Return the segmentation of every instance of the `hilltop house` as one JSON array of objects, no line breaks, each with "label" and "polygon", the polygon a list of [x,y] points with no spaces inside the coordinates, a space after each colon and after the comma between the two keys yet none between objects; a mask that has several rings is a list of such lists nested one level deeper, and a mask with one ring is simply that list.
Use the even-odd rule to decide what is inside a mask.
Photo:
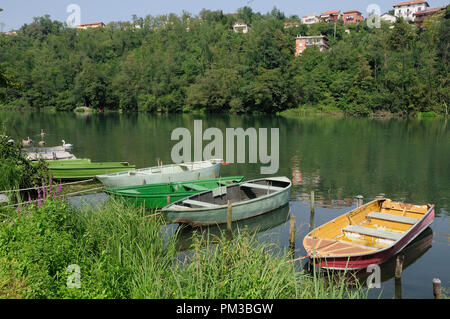
[{"label": "hilltop house", "polygon": [[365,20],[360,11],[354,10],[350,10],[345,12],[344,13],[343,19],[344,25],[349,24],[356,24]]},{"label": "hilltop house", "polygon": [[386,21],[387,22],[392,23],[396,22],[397,18],[397,17],[388,13],[385,13],[381,15],[380,18],[382,21]]},{"label": "hilltop house", "polygon": [[244,33],[248,33],[250,30],[250,28],[246,23],[242,22],[236,22],[233,26],[233,28],[234,32],[238,33],[239,32]]},{"label": "hilltop house", "polygon": [[305,24],[309,25],[317,23],[320,21],[320,17],[316,14],[309,14],[311,15],[304,16],[302,19],[302,23]]},{"label": "hilltop house", "polygon": [[96,28],[104,28],[105,26],[106,25],[102,22],[95,22],[97,23],[92,23],[80,24],[77,28],[77,29],[81,29]]},{"label": "hilltop house", "polygon": [[401,17],[408,21],[414,21],[415,17],[414,13],[415,14],[422,11],[426,11],[429,7],[429,5],[426,1],[422,1],[418,0],[419,1],[408,1],[399,3],[394,5],[394,10],[396,18],[397,17]]},{"label": "hilltop house", "polygon": [[285,22],[284,25],[284,29],[288,29],[294,27],[300,27],[301,23],[299,22]]},{"label": "hilltop house", "polygon": [[297,36],[296,41],[296,45],[295,56],[297,56],[301,55],[305,49],[311,46],[315,46],[318,47],[321,52],[322,52],[329,48],[328,41],[327,37],[322,35],[318,36]]},{"label": "hilltop house", "polygon": [[342,19],[341,11],[339,10],[334,10],[330,11],[327,11],[321,14],[320,18],[322,21],[329,22],[335,22]]},{"label": "hilltop house", "polygon": [[431,17],[433,16],[442,15],[446,12],[446,7],[437,7],[439,8],[435,8],[423,11],[416,12],[414,15],[414,23],[420,27],[423,27],[423,23]]}]

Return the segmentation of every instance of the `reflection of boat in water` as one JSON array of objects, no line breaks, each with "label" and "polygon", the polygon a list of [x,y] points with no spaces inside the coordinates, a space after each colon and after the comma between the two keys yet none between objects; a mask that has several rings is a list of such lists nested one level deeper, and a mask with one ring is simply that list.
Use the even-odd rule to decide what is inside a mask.
[{"label": "reflection of boat in water", "polygon": [[[400,252],[397,255],[393,256],[384,263],[380,265],[381,271],[381,281],[384,282],[394,278],[395,274],[396,264],[396,260],[398,255],[404,255],[403,267],[403,271],[411,265],[423,255],[431,248],[433,239],[433,230],[429,227],[423,232],[414,240]],[[358,278],[366,279],[369,274],[364,271],[362,271]]]},{"label": "reflection of boat in water", "polygon": [[[404,255],[403,267],[403,271],[411,265],[427,252],[431,248],[433,239],[433,230],[429,227],[410,243],[399,253],[391,257],[385,262],[379,265],[381,272],[381,282],[385,282],[394,278],[395,274],[397,255]],[[350,271],[344,272],[346,271],[340,270],[332,271],[333,274],[341,274],[345,273],[348,277],[358,280],[361,285],[366,285],[365,281],[371,274],[371,272],[367,272],[365,268],[360,270]],[[312,263],[310,260],[303,269],[312,271]],[[324,270],[324,274],[329,274],[331,270]]]},{"label": "reflection of boat in water", "polygon": [[[248,232],[250,234],[257,234],[274,228],[283,224],[289,220],[289,204],[282,207],[271,212],[247,219],[233,222],[232,225],[232,229],[233,233],[244,231]],[[184,251],[190,249],[193,243],[193,236],[195,232],[202,240],[202,242],[210,241],[208,242],[213,242],[221,237],[223,233],[227,231],[227,226],[223,224],[212,226],[193,227],[186,224],[180,224],[177,230],[177,251]]]}]

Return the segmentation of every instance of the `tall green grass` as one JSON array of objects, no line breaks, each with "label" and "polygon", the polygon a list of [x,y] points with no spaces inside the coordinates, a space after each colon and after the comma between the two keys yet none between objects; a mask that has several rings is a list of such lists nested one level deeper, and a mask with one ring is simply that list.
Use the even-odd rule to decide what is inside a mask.
[{"label": "tall green grass", "polygon": [[[31,207],[19,217],[15,212],[9,211],[15,223],[0,224],[0,263],[14,265],[5,272],[0,272],[0,297],[77,298],[259,298],[366,298],[364,290],[349,288],[348,281],[345,277],[329,280],[321,274],[299,271],[294,263],[289,263],[289,254],[275,244],[258,242],[251,233],[239,233],[230,241],[225,234],[213,241],[194,235],[193,244],[189,252],[180,254],[177,250],[177,236],[170,234],[163,217],[116,202],[110,202],[100,209],[94,210],[73,211],[61,201],[48,200],[42,207]],[[66,285],[67,278],[66,267],[71,264],[78,264],[81,269],[81,288],[69,289]],[[37,276],[23,269],[34,263],[32,270],[44,280],[40,282]],[[43,226],[39,230],[33,231],[40,222]]]}]

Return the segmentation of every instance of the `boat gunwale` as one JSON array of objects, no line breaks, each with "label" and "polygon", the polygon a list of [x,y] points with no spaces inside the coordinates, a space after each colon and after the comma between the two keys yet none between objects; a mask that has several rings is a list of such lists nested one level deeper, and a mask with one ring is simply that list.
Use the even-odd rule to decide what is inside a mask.
[{"label": "boat gunwale", "polygon": [[[186,207],[186,210],[178,210],[174,209],[169,211],[170,206],[175,205],[180,202],[189,198],[184,198],[168,205],[162,208],[162,212],[168,212],[173,213],[184,212],[207,211],[223,209],[228,207],[228,204],[221,205],[217,205],[217,207],[211,208],[192,208]],[[245,201],[235,202],[235,204],[232,203],[232,207],[236,207],[241,206],[245,204],[255,202],[262,199],[266,199],[282,193],[289,190],[292,186],[292,181],[288,178],[286,179],[290,182],[288,186],[281,190],[276,190],[275,192],[270,194],[266,194],[261,197],[252,199]],[[239,185],[243,183],[249,183],[268,179],[270,178],[263,178],[247,181],[245,181],[231,185],[226,186],[224,187]],[[189,196],[189,197],[201,195],[205,193],[212,192],[212,190],[208,190],[203,192]]]},{"label": "boat gunwale", "polygon": [[[211,166],[197,168],[195,169],[190,169],[187,171],[194,171],[207,168],[214,167],[218,165],[222,165],[223,164],[223,160],[217,159],[210,159],[212,160],[199,161],[195,162],[183,163],[176,163],[159,166],[153,166],[145,168],[135,169],[129,171],[132,172],[140,172],[147,171],[153,169],[160,168],[164,168],[177,166],[184,165],[209,163]],[[101,178],[106,177],[117,177],[125,174],[129,172],[118,172],[116,173],[105,174],[97,175],[97,176]],[[152,174],[146,174],[148,175],[165,174],[167,173],[159,172],[149,172]],[[186,171],[182,171],[181,173],[185,172]]]},{"label": "boat gunwale", "polygon": [[[393,247],[403,239],[412,231],[424,220],[430,215],[435,206],[434,204],[423,204],[429,206],[428,211],[419,219],[417,221],[410,229],[403,233],[403,236],[388,246],[368,253],[364,253],[351,255],[337,255],[321,256],[315,257],[311,256],[309,251],[306,247],[305,241],[309,237],[311,238],[312,233],[319,228],[331,223],[340,217],[350,214],[361,207],[358,207],[344,214],[339,216],[320,226],[314,229],[305,236],[303,241],[303,245],[306,251],[309,258],[322,259],[327,260],[325,259],[342,258],[349,258],[349,259],[366,256],[370,256],[378,254],[393,248]],[[378,198],[364,205],[367,206],[375,202],[379,202],[387,200],[389,198]],[[419,231],[415,236],[404,245],[400,250],[417,237],[420,233]],[[341,268],[323,267],[331,270],[334,269],[343,269]],[[346,268],[350,270],[353,269],[360,269],[358,268]],[[431,223],[426,226],[428,227],[432,224]],[[426,229],[426,227],[423,228]]]}]

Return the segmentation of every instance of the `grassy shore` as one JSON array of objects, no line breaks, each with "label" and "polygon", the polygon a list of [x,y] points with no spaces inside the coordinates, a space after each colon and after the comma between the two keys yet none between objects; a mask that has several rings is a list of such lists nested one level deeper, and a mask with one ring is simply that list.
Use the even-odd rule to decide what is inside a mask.
[{"label": "grassy shore", "polygon": [[[289,255],[274,244],[264,244],[257,242],[252,234],[239,233],[230,242],[225,235],[212,243],[194,235],[193,245],[188,253],[177,252],[177,237],[164,230],[165,220],[159,215],[153,215],[117,202],[110,202],[98,210],[73,211],[64,201],[52,199],[47,189],[45,201],[17,210],[2,211],[1,218],[7,222],[0,224],[0,298],[300,298],[366,298],[365,289],[350,289],[346,277],[331,281],[316,273],[312,275],[295,268],[295,263],[288,263]],[[74,275],[67,272],[67,266],[77,264],[80,270],[80,288],[68,288],[67,283]]]}]

